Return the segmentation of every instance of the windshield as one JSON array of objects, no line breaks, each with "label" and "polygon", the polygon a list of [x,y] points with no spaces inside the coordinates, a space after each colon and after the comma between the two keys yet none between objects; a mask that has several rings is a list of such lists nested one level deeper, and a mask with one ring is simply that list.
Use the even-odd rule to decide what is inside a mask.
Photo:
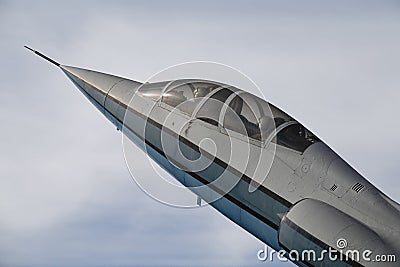
[{"label": "windshield", "polygon": [[211,92],[219,86],[213,83],[201,82],[183,82],[179,83],[168,86],[167,90],[163,93],[161,101],[165,104],[169,106],[178,108],[181,111],[189,115],[191,115],[195,108],[200,103],[202,98],[206,96]]},{"label": "windshield", "polygon": [[180,80],[172,82],[163,82],[145,85],[142,91],[143,96],[158,97],[163,104],[176,109],[180,112],[196,118],[212,125],[236,132],[242,135],[261,142],[273,142],[284,147],[301,152],[314,143],[320,141],[317,137],[294,119],[278,108],[262,99],[251,94],[233,87],[217,83],[205,81],[185,80]]}]

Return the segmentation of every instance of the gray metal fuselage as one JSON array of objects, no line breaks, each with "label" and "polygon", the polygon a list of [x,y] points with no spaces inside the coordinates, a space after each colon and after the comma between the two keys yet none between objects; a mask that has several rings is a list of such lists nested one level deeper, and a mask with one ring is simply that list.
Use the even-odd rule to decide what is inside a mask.
[{"label": "gray metal fuselage", "polygon": [[[202,117],[203,108],[215,93],[229,87],[209,81],[177,81],[184,85],[212,85],[201,98],[192,98],[189,106],[171,104],[169,97],[176,97],[169,90],[172,82],[145,84],[98,72],[60,65],[62,70],[97,108],[118,128],[181,183],[189,187],[199,186],[212,183],[222,173],[238,182],[233,188],[226,189],[223,184],[213,184],[205,190],[193,191],[230,219],[276,250],[301,251],[312,248],[317,252],[329,248],[337,249],[337,240],[344,237],[348,244],[344,250],[371,250],[373,255],[392,254],[400,258],[400,206],[376,188],[343,160],[325,144],[310,133],[299,123],[268,103],[238,89],[231,88],[218,112],[207,118]],[[261,129],[261,119],[257,118],[257,123],[251,124],[251,120],[240,115],[235,117],[245,125],[241,131],[235,122],[229,128],[229,109],[233,109],[233,98],[243,93],[243,99],[269,107],[275,125],[274,129],[263,136],[262,130],[249,129],[255,125]],[[377,266],[376,262],[353,258],[336,261],[325,259],[321,261],[297,261],[295,264],[313,266]],[[206,169],[198,171],[187,171],[197,167],[178,157],[178,149],[185,157],[204,158],[210,162]],[[216,152],[207,144],[200,147],[200,140],[211,138],[217,146]],[[223,196],[217,200],[209,199],[215,195]],[[299,136],[293,137],[293,132],[299,131]],[[180,143],[166,147],[165,143]],[[392,261],[384,266],[396,266]],[[304,144],[296,148],[295,142]],[[243,157],[248,159],[244,165]]]}]

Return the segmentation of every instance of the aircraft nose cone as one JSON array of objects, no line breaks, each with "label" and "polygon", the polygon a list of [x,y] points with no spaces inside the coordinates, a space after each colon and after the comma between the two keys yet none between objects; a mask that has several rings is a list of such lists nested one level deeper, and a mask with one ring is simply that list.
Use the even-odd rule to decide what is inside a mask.
[{"label": "aircraft nose cone", "polygon": [[108,93],[112,87],[124,79],[120,77],[90,70],[74,67],[61,65],[60,68],[79,89],[83,93],[88,97],[88,98],[95,106],[103,108],[104,107],[105,99]]}]

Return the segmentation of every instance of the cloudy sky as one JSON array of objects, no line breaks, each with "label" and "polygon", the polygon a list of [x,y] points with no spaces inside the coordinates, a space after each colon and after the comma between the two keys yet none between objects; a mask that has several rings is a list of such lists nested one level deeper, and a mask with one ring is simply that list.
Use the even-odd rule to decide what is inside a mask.
[{"label": "cloudy sky", "polygon": [[[183,62],[201,60],[220,62],[238,69],[253,79],[262,90],[266,98],[302,122],[380,189],[396,200],[400,201],[400,187],[398,171],[400,140],[400,124],[397,117],[400,112],[400,5],[398,1],[281,1],[242,1],[234,4],[230,1],[116,1],[102,2],[80,1],[0,1],[0,56],[1,80],[0,115],[2,127],[0,134],[0,266],[202,266],[206,265],[229,266],[292,266],[287,263],[259,263],[255,254],[263,247],[259,241],[209,207],[189,210],[168,207],[148,198],[132,181],[124,162],[120,134],[84,97],[58,69],[23,49],[23,45],[30,45],[64,64],[88,68],[143,81],[161,69]],[[144,154],[138,152],[138,162],[145,159]]]}]

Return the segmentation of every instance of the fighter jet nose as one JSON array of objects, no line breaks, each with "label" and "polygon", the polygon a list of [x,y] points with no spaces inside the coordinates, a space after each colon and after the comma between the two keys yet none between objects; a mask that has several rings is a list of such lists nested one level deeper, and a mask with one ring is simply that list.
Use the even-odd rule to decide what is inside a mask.
[{"label": "fighter jet nose", "polygon": [[[123,103],[126,105],[129,101],[131,96],[125,87],[129,86],[129,90],[133,92],[133,89],[138,89],[141,83],[116,76],[91,70],[68,66],[63,65],[52,59],[42,53],[27,46],[24,46],[25,48],[60,68],[87,98],[101,111],[107,116],[106,109],[106,98],[111,95],[117,102]],[[128,95],[128,99],[124,99],[126,95]],[[115,107],[111,109],[115,112]],[[110,89],[114,89],[113,93]]]},{"label": "fighter jet nose", "polygon": [[105,99],[108,93],[112,87],[124,79],[120,77],[90,70],[75,67],[60,65],[60,67],[62,70],[69,78],[88,98],[91,102],[97,106],[104,107]]}]

